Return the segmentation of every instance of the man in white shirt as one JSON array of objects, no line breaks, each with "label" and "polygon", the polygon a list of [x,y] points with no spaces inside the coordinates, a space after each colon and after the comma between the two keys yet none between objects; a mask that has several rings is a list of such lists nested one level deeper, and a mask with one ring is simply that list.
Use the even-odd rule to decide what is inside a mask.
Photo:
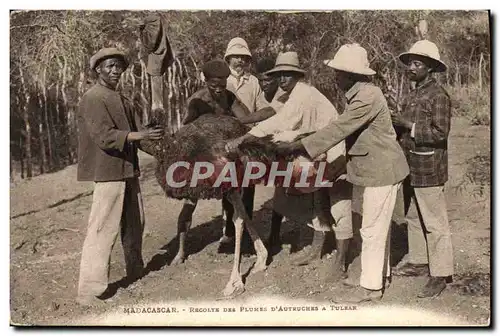
[{"label": "man in white shirt", "polygon": [[[252,60],[252,56],[250,50],[246,41],[239,37],[235,37],[228,43],[224,57],[224,59],[229,66],[231,72],[227,80],[227,89],[236,95],[236,96],[248,109],[250,114],[246,120],[240,119],[243,123],[252,125],[256,122],[270,117],[276,113],[266,100],[257,78],[248,71]],[[220,241],[221,244],[233,243],[235,229],[232,220],[233,211],[232,205],[223,200],[223,207],[227,210],[225,214],[226,220],[224,221],[223,236]],[[255,190],[255,186],[243,188],[242,197],[245,208],[250,218],[252,219]],[[251,241],[245,229],[243,239],[245,245]]]},{"label": "man in white shirt", "polygon": [[224,57],[230,68],[231,73],[227,81],[227,89],[234,93],[247,107],[251,114],[264,108],[269,107],[269,105],[260,86],[257,78],[248,71],[251,63],[252,57],[251,53],[245,40],[236,36],[228,44]]},{"label": "man in white shirt", "polygon": [[[333,178],[334,183],[332,188],[321,188],[313,193],[312,200],[306,196],[302,199],[287,195],[287,188],[276,188],[274,200],[274,215],[270,239],[271,245],[279,243],[279,230],[283,215],[292,218],[299,216],[300,202],[303,208],[314,209],[313,220],[308,225],[315,230],[313,241],[310,249],[295,260],[295,265],[305,265],[317,258],[321,258],[325,232],[332,230],[332,221],[337,241],[337,253],[333,268],[332,276],[336,280],[343,274],[345,266],[345,259],[349,241],[352,237],[351,197],[352,187],[345,179],[345,144],[342,142],[328,151],[327,160],[335,169],[337,173]],[[295,136],[316,131],[324,127],[337,118],[338,114],[334,106],[316,89],[303,81],[305,71],[300,68],[297,52],[287,52],[277,56],[275,68],[267,72],[280,78],[280,87],[283,93],[289,96],[277,114],[253,127],[247,134],[229,143],[228,150],[235,148],[240,144],[253,138],[274,134],[275,139],[279,138],[283,139],[288,134]],[[324,211],[325,207],[329,209],[334,221],[330,217],[328,211]],[[298,201],[295,205],[293,199]]]}]

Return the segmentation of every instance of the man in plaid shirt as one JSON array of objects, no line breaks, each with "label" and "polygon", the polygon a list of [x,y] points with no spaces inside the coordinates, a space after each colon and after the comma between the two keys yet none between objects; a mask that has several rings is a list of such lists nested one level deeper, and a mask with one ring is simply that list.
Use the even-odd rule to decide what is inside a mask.
[{"label": "man in plaid shirt", "polygon": [[454,272],[452,243],[444,192],[444,185],[448,178],[448,160],[447,141],[450,129],[451,105],[449,95],[437,82],[431,73],[446,71],[446,66],[440,59],[439,52],[435,44],[425,39],[414,44],[410,51],[399,55],[400,60],[408,66],[408,78],[417,85],[402,103],[402,114],[394,114],[392,118],[394,126],[402,132],[400,142],[405,152],[410,168],[410,174],[405,182],[404,195],[407,201],[406,214],[408,225],[408,237],[409,249],[408,262],[397,268],[393,274],[403,276],[417,276],[430,274],[430,278],[418,297],[437,297],[446,287],[446,281]]}]

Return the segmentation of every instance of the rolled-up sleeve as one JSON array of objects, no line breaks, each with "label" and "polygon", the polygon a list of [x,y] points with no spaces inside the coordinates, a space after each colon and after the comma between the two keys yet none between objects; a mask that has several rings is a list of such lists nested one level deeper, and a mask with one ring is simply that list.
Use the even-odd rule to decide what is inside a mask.
[{"label": "rolled-up sleeve", "polygon": [[285,104],[279,113],[268,119],[261,122],[250,130],[249,133],[250,134],[257,137],[261,137],[281,131],[286,129],[293,130],[297,124],[299,124],[302,118],[302,112],[301,114],[303,103],[299,100],[291,100]]},{"label": "rolled-up sleeve", "polygon": [[243,118],[246,116],[250,115],[250,111],[248,109],[241,101],[238,97],[234,97],[234,100],[232,105],[231,106],[231,110],[233,114],[236,118]]},{"label": "rolled-up sleeve", "polygon": [[113,150],[124,151],[126,139],[129,132],[130,131],[120,130],[115,127],[105,104],[102,99],[100,99],[93,97],[84,97],[81,103],[81,107],[83,111],[83,117],[92,140],[95,142],[97,146],[103,150]]}]

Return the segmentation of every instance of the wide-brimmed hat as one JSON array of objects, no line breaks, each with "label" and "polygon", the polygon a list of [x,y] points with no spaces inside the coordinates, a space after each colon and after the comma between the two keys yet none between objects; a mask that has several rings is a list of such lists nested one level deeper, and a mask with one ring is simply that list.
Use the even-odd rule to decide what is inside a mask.
[{"label": "wide-brimmed hat", "polygon": [[278,54],[274,68],[266,72],[265,74],[270,74],[278,72],[288,71],[297,72],[303,74],[307,72],[301,68],[298,55],[298,53],[289,51],[291,52],[286,52]]},{"label": "wide-brimmed hat", "polygon": [[226,61],[228,56],[237,55],[243,55],[251,57],[252,56],[249,48],[247,43],[244,39],[239,37],[234,37],[236,38],[231,39],[227,46],[226,52],[225,53],[224,58]]},{"label": "wide-brimmed hat", "polygon": [[341,46],[335,55],[333,59],[323,60],[324,64],[337,70],[358,74],[365,75],[373,75],[376,73],[370,66],[368,59],[367,51],[357,43],[352,44],[346,44]]},{"label": "wide-brimmed hat", "polygon": [[112,57],[117,57],[122,58],[125,62],[125,66],[128,67],[128,61],[126,56],[124,52],[116,48],[102,48],[90,58],[90,67],[93,71],[97,65],[102,61],[105,59]]},{"label": "wide-brimmed hat", "polygon": [[432,67],[435,72],[443,72],[447,70],[447,65],[441,60],[439,51],[437,47],[433,42],[426,40],[420,40],[413,45],[408,52],[405,52],[399,55],[399,59],[405,64],[408,65],[411,56],[415,55],[425,57],[433,63]]}]

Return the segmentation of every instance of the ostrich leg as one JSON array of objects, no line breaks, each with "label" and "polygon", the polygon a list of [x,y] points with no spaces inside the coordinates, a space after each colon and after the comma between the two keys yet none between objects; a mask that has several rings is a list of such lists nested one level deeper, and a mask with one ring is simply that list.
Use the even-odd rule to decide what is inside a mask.
[{"label": "ostrich leg", "polygon": [[240,264],[241,262],[241,243],[243,231],[244,220],[248,219],[239,193],[235,190],[230,190],[226,198],[233,204],[234,212],[233,220],[235,227],[235,248],[233,266],[230,278],[223,292],[223,296],[236,296],[243,293],[245,289],[242,280]]},{"label": "ostrich leg", "polygon": [[266,264],[268,255],[268,252],[262,240],[254,226],[246,211],[246,209],[242,199],[240,195],[232,193],[228,198],[232,203],[235,210],[235,214],[243,218],[243,223],[247,230],[253,242],[257,257],[256,263],[253,265],[251,273],[253,274],[266,269],[267,268]]},{"label": "ostrich leg", "polygon": [[178,240],[179,244],[178,251],[174,259],[172,260],[171,265],[177,265],[183,263],[186,257],[185,250],[185,245],[186,235],[191,226],[192,220],[192,216],[196,208],[197,202],[198,200],[195,199],[191,200],[185,200],[181,211],[178,218]]},{"label": "ostrich leg", "polygon": [[254,245],[257,255],[257,260],[252,270],[252,273],[258,272],[266,269],[267,251],[261,239],[252,224],[246,211],[240,195],[236,190],[231,190],[227,196],[229,201],[233,204],[235,212],[235,218],[234,222],[235,228],[235,248],[233,268],[231,274],[230,279],[223,292],[224,296],[235,296],[244,292],[244,285],[242,281],[240,264],[241,262],[241,244],[244,225],[246,226]]},{"label": "ostrich leg", "polygon": [[262,240],[257,231],[250,220],[245,221],[245,225],[248,232],[253,242],[255,250],[257,255],[257,259],[253,267],[252,266],[251,274],[266,270],[267,266],[266,264],[268,256],[268,252]]}]

